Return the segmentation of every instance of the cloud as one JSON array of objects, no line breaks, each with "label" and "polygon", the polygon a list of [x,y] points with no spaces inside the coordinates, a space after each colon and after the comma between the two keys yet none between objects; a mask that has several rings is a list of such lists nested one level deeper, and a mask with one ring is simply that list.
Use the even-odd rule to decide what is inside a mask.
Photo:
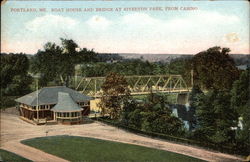
[{"label": "cloud", "polygon": [[122,17],[121,22],[123,24],[138,26],[139,24],[139,26],[146,25],[146,26],[149,25],[155,25],[159,23],[161,23],[161,21],[152,17],[145,13],[132,13],[134,14],[129,14]]},{"label": "cloud", "polygon": [[196,14],[196,19],[200,21],[200,22],[207,23],[226,24],[231,24],[239,22],[239,18],[237,16],[233,15],[224,15],[220,13],[216,12],[213,12],[204,11],[200,12],[197,16]]},{"label": "cloud", "polygon": [[[77,20],[73,18],[58,15],[54,15],[48,14],[43,16],[37,17],[28,21],[24,23],[24,28],[15,33],[11,38],[6,38],[6,41],[7,39],[9,46],[5,45],[6,49],[7,50],[12,49],[19,50],[23,52],[31,53],[35,53],[38,49],[41,49],[44,44],[49,41],[52,42],[60,43],[60,39],[58,38],[62,37],[75,38],[75,35],[77,35],[77,32],[75,32],[79,27],[80,22]],[[22,48],[23,50],[20,49]]]},{"label": "cloud", "polygon": [[[221,40],[226,33],[230,33],[235,30],[239,30],[238,27],[240,23],[239,17],[233,15],[229,15],[222,13],[207,11],[199,11],[191,13],[185,14],[181,13],[181,15],[177,17],[168,17],[170,16],[162,17],[155,17],[148,14],[150,13],[131,13],[123,16],[119,18],[115,24],[119,24],[112,34],[112,37],[102,39],[107,40],[117,39],[111,44],[121,52],[126,52],[126,49],[132,51],[143,53],[157,53],[161,51],[161,53],[169,53],[170,51],[178,53],[195,53],[213,46],[218,45],[225,46]],[[103,46],[108,46],[109,42],[105,42]]]},{"label": "cloud", "polygon": [[233,15],[224,15],[220,13],[216,12],[200,11],[198,12],[190,13],[185,15],[181,17],[181,16],[177,18],[169,18],[165,20],[163,19],[155,18],[145,13],[135,13],[126,15],[121,18],[121,23],[130,26],[146,26],[144,27],[152,26],[156,29],[163,28],[167,28],[173,30],[177,30],[191,28],[196,26],[203,27],[220,25],[225,25],[237,23],[239,22],[239,18],[237,16]]},{"label": "cloud", "polygon": [[[47,15],[39,17],[25,23],[25,30],[22,30],[11,37],[11,41],[24,40],[29,40],[29,49],[31,50],[32,41],[38,44],[32,46],[33,49],[37,48],[48,41],[59,43],[58,41],[60,37],[66,37],[71,38],[78,42],[80,46],[95,49],[99,52],[127,52],[150,53],[196,53],[206,49],[215,45],[237,49],[246,49],[246,45],[242,42],[248,42],[244,36],[244,32],[240,31],[241,21],[237,15],[231,15],[223,13],[200,10],[196,12],[189,12],[186,14],[182,12],[176,17],[170,17],[166,11],[157,17],[148,13],[127,13],[114,19],[111,17],[106,17],[97,15],[93,15],[87,18],[87,20],[83,21],[74,17],[65,17],[58,15]],[[9,44],[8,49],[14,48],[15,43],[7,42]],[[226,35],[229,33],[237,33],[237,35],[233,34]],[[240,44],[244,44],[244,46],[239,46]]]},{"label": "cloud", "polygon": [[229,33],[225,35],[225,40],[230,43],[234,43],[240,41],[238,34],[234,32],[230,33]]},{"label": "cloud", "polygon": [[56,36],[58,40],[59,37],[65,36],[65,34],[72,33],[72,31],[76,28],[79,23],[79,21],[72,18],[63,16],[55,15],[47,15],[39,17],[38,17],[26,23],[25,26],[26,30],[28,30],[30,36],[31,35],[33,38],[34,36],[42,39],[53,40],[54,40]]},{"label": "cloud", "polygon": [[44,15],[46,16],[38,17],[36,18],[31,21],[27,22],[25,26],[27,29],[34,32],[35,31],[40,31],[42,29],[47,29],[51,30],[55,29],[60,30],[71,29],[78,24],[78,21],[73,19],[69,17],[65,17],[56,15]]},{"label": "cloud", "polygon": [[124,28],[123,31],[130,33],[132,37],[142,39],[146,39],[151,38],[155,40],[168,40],[172,39],[172,41],[178,38],[181,40],[190,39],[201,39],[199,40],[210,39],[211,41],[211,36],[217,36],[224,31],[229,30],[234,26],[240,22],[238,17],[233,15],[225,15],[217,12],[199,11],[200,12],[195,12],[183,15],[173,18],[169,17],[164,19],[159,17],[155,18],[145,13],[135,13],[126,15],[122,17],[119,24],[122,24]]},{"label": "cloud", "polygon": [[98,16],[96,15],[94,16],[93,16],[86,22],[88,26],[92,29],[99,30],[104,30],[109,27],[112,23],[111,21],[106,18],[102,16]]}]

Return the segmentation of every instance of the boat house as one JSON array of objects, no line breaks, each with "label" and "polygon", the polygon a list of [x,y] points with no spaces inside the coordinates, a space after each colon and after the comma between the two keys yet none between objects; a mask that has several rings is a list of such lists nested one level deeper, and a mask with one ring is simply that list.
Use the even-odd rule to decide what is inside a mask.
[{"label": "boat house", "polygon": [[20,104],[18,105],[21,119],[37,124],[44,124],[48,122],[55,122],[65,124],[74,124],[81,123],[84,116],[88,116],[90,112],[90,101],[92,98],[84,95],[72,89],[68,88],[64,86],[59,86],[55,87],[45,87],[36,91],[26,95],[15,100]]}]

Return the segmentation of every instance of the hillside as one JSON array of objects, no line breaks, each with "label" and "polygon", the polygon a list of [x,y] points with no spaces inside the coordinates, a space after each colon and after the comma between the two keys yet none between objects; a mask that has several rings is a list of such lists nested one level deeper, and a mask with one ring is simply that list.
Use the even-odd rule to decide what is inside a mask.
[{"label": "hillside", "polygon": [[[142,59],[146,61],[153,62],[165,62],[165,63],[169,62],[174,59],[179,58],[190,58],[194,56],[195,55],[189,54],[134,54],[127,54],[123,53],[118,55],[122,56],[125,59]],[[250,64],[250,55],[240,54],[230,54],[230,55],[234,60],[237,66],[238,65],[243,65]]]}]

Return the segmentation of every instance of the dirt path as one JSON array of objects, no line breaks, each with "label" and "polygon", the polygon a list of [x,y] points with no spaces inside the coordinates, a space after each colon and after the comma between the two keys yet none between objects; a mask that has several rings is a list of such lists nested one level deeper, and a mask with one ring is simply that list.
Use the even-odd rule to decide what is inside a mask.
[{"label": "dirt path", "polygon": [[38,126],[32,125],[23,121],[16,116],[11,114],[1,113],[1,148],[8,150],[27,158],[36,161],[63,161],[57,157],[53,156],[36,149],[25,146],[19,143],[22,140],[37,137],[41,137],[46,136],[46,132],[48,132],[48,136],[61,135],[71,135],[78,136],[91,137],[108,140],[139,145],[148,147],[155,148],[178,153],[198,158],[209,161],[224,161],[222,162],[231,161],[241,161],[242,159],[238,157],[231,155],[215,152],[210,151],[199,148],[177,144],[157,139],[154,139],[144,136],[137,135],[126,131],[97,122],[89,124],[77,125],[70,126],[62,125],[48,125]]}]

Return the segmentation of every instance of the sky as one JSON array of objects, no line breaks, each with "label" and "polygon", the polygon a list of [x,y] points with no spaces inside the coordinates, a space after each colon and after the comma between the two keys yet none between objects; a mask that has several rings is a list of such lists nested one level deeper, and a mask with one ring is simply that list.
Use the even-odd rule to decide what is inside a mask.
[{"label": "sky", "polygon": [[50,42],[54,42],[60,46],[60,38],[72,39],[82,48],[94,49],[94,51],[101,53],[129,53],[152,54],[195,54],[215,46],[227,47],[231,49],[231,53],[238,54],[249,54],[249,2],[241,0],[239,1],[157,1],[138,1],[8,1],[1,5],[1,52],[10,53],[20,53],[35,54],[38,50],[42,50],[45,43]]}]

